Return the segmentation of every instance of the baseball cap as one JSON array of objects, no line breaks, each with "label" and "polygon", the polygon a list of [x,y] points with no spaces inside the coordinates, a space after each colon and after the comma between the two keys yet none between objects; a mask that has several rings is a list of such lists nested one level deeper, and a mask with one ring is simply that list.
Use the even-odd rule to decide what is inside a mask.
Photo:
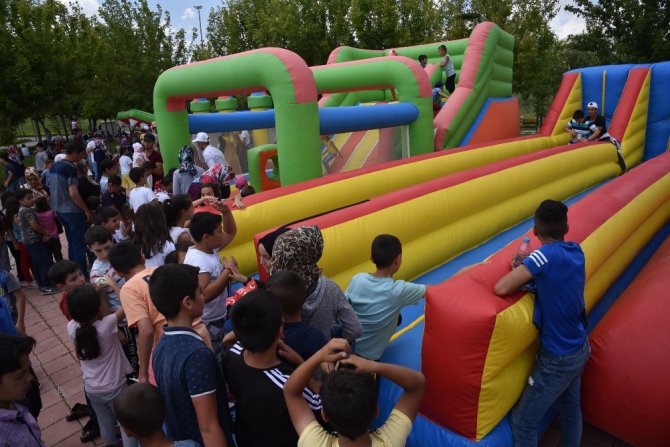
[{"label": "baseball cap", "polygon": [[587,109],[592,108],[598,109],[598,104],[595,102],[589,102],[587,105]]},{"label": "baseball cap", "polygon": [[200,142],[204,143],[208,143],[209,142],[209,138],[207,133],[203,132],[199,132],[194,140],[191,141],[194,143]]}]

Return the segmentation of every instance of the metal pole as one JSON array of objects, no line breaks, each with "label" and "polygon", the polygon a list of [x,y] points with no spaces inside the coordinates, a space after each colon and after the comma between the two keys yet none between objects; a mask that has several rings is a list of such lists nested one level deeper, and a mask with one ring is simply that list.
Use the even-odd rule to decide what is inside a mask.
[{"label": "metal pole", "polygon": [[200,5],[198,6],[194,6],[194,8],[198,10],[199,24],[200,36],[201,46],[203,46],[202,24],[201,21],[201,9],[204,7]]}]

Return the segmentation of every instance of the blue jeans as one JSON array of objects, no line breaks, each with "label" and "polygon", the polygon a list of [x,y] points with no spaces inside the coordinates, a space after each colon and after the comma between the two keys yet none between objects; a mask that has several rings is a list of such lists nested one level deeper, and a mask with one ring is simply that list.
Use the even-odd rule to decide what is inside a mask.
[{"label": "blue jeans", "polygon": [[538,425],[552,405],[557,402],[560,419],[562,445],[567,447],[580,446],[582,430],[582,420],[580,402],[580,395],[581,373],[591,353],[591,349],[588,340],[578,352],[564,356],[556,356],[541,350],[537,356],[535,365],[526,387],[520,399],[512,411],[510,422],[514,438],[514,447],[536,447],[538,442],[537,437],[537,429]]},{"label": "blue jeans", "polygon": [[68,259],[78,263],[84,276],[88,279],[88,274],[86,258],[86,246],[85,242],[86,220],[84,213],[64,213],[58,212],[57,215],[63,225],[68,243]]},{"label": "blue jeans", "polygon": [[43,242],[35,242],[37,243],[24,244],[30,258],[37,282],[40,287],[49,287],[51,284],[48,278],[48,270],[53,264],[51,254]]}]

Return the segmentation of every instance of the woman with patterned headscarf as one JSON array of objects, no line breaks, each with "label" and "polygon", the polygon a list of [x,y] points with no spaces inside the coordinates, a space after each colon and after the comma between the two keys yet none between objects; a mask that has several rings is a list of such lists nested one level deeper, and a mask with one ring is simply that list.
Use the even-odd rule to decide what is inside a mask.
[{"label": "woman with patterned headscarf", "polygon": [[41,181],[37,171],[34,167],[30,167],[25,170],[26,183],[23,188],[31,190],[33,193],[35,198],[41,197],[45,197],[49,202],[49,195]]},{"label": "woman with patterned headscarf", "polygon": [[324,242],[320,229],[316,226],[298,227],[280,235],[276,240],[272,249],[271,274],[284,270],[290,270],[301,276],[307,285],[308,297],[302,308],[302,321],[320,330],[328,337],[343,337],[352,342],[362,335],[362,327],[350,304],[337,284],[323,275],[321,269],[316,265],[323,253]]},{"label": "woman with patterned headscarf", "polygon": [[189,187],[194,180],[194,179],[203,174],[204,170],[195,164],[194,160],[193,147],[186,145],[179,150],[179,161],[180,167],[173,173],[173,195],[180,195],[187,194]]}]

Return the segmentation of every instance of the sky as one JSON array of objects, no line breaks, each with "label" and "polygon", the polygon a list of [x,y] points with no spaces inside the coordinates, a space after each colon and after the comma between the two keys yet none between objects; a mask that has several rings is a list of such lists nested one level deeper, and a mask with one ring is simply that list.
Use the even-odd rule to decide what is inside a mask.
[{"label": "sky", "polygon": [[[210,9],[221,4],[223,0],[162,0],[158,1],[152,0],[148,2],[154,7],[156,3],[160,3],[163,9],[170,12],[171,18],[172,26],[178,28],[185,28],[188,30],[199,27],[197,10],[193,7],[197,5],[203,7],[201,11],[203,32],[206,37],[207,21]],[[560,39],[567,37],[570,34],[577,34],[581,32],[585,29],[585,24],[583,19],[563,10],[562,6],[569,3],[569,0],[560,0],[561,6],[561,10],[551,23],[551,27]],[[102,0],[78,0],[86,14],[91,15],[95,14],[99,5]],[[66,4],[68,0],[58,0]]]}]

